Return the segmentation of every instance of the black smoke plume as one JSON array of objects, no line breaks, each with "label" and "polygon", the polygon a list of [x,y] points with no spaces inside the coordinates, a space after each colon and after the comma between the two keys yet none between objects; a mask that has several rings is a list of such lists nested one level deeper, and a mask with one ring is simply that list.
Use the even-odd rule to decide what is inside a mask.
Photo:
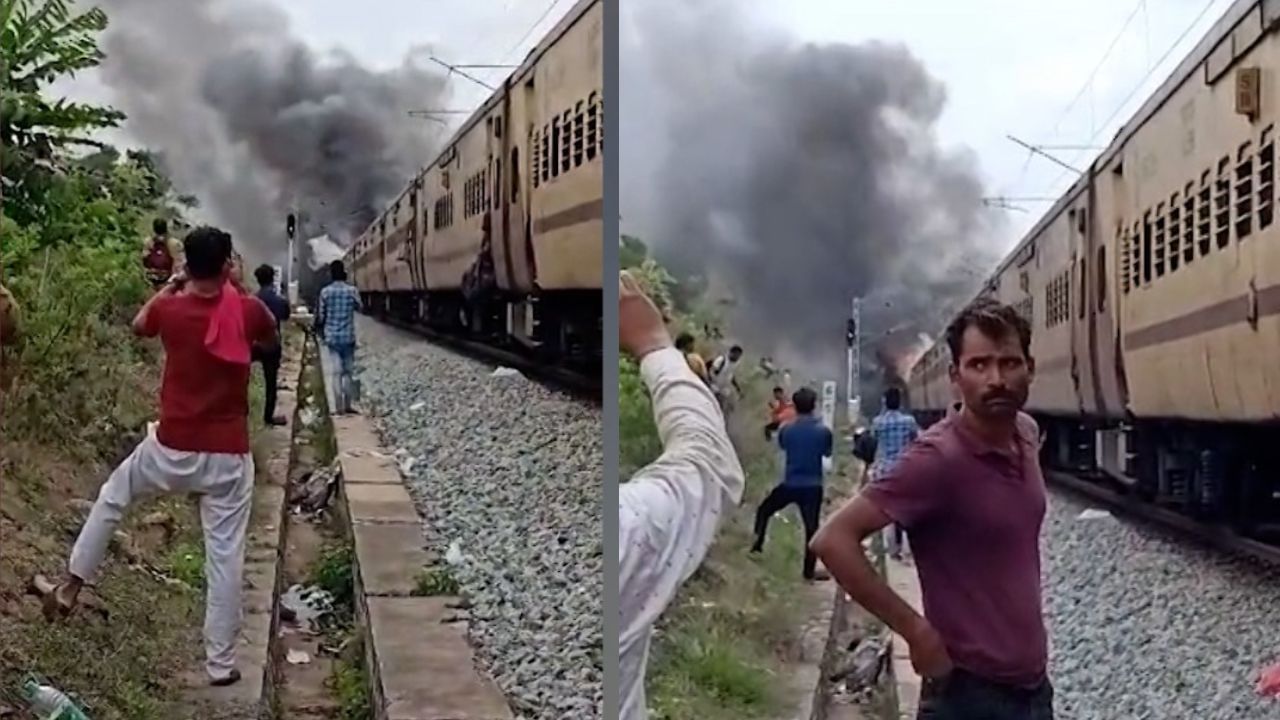
[{"label": "black smoke plume", "polygon": [[934,129],[947,100],[944,89],[905,47],[882,44],[800,44],[760,26],[742,14],[747,4],[718,0],[668,1],[623,5],[620,103],[623,228],[654,245],[657,256],[679,274],[707,276],[732,298],[730,334],[753,350],[833,379],[843,378],[845,322],[853,295],[863,296],[864,376],[879,385],[878,349],[916,347],[921,331],[936,333],[946,314],[974,291],[997,257],[1001,238],[982,202],[983,190],[972,155],[941,148]]},{"label": "black smoke plume", "polygon": [[127,132],[142,143],[161,152],[165,167],[181,190],[198,196],[209,219],[231,230],[238,249],[252,262],[280,262],[286,258],[285,217],[290,208],[300,210],[305,219],[299,239],[325,232],[344,245],[357,235],[432,156],[443,137],[443,127],[406,116],[408,110],[440,104],[445,93],[445,77],[423,68],[413,52],[400,67],[386,72],[371,71],[342,53],[317,54],[291,34],[287,16],[269,4],[241,0],[108,0],[99,3],[112,19],[101,45],[107,56],[100,73],[111,103],[128,114]]}]

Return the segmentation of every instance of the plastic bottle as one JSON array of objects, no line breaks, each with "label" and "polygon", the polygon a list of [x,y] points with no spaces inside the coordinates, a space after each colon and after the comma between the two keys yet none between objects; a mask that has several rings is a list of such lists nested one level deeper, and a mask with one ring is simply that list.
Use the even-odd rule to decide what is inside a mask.
[{"label": "plastic bottle", "polygon": [[88,718],[70,698],[60,691],[52,687],[39,685],[35,680],[27,680],[23,686],[23,694],[40,720],[88,720]]}]

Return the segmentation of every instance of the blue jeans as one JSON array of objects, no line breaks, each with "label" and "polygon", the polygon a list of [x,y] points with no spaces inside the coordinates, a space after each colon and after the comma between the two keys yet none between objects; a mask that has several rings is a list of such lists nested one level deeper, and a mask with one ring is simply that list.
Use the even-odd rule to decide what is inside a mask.
[{"label": "blue jeans", "polygon": [[358,397],[358,388],[355,381],[355,344],[349,344],[328,345],[330,350],[338,360],[337,384],[335,390],[335,394],[339,412],[345,412],[350,410],[350,403]]},{"label": "blue jeans", "polygon": [[950,675],[941,679],[925,679],[922,684],[917,720],[1053,720],[1053,688],[1047,677],[1038,687],[1029,689],[1005,685],[981,678],[956,668]]}]

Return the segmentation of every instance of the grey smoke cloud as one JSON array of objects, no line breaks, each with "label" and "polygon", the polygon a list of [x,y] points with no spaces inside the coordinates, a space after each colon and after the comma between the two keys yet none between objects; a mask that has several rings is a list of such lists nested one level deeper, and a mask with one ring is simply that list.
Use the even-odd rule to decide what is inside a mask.
[{"label": "grey smoke cloud", "polygon": [[680,271],[713,276],[733,294],[732,332],[752,349],[828,377],[842,377],[844,323],[853,294],[864,295],[864,364],[874,365],[877,345],[906,349],[918,343],[920,330],[935,332],[945,309],[965,300],[997,258],[1001,236],[991,223],[1001,221],[982,206],[983,189],[972,154],[942,148],[934,130],[947,101],[944,88],[905,47],[885,44],[803,44],[755,22],[740,3],[723,0],[660,0],[623,5],[620,114],[623,228],[646,239],[664,261]]},{"label": "grey smoke cloud", "polygon": [[343,52],[316,53],[291,33],[287,15],[267,3],[242,0],[184,0],[173,2],[146,0],[106,0],[100,3],[112,21],[101,42],[107,57],[99,72],[112,104],[128,114],[127,131],[143,145],[162,152],[164,164],[181,190],[198,195],[204,206],[202,215],[232,231],[241,252],[252,262],[282,262],[285,257],[284,215],[294,203],[308,215],[307,233],[323,230],[344,244],[362,230],[420,167],[428,162],[445,137],[444,127],[405,116],[407,110],[437,105],[446,99],[446,77],[427,68],[421,48],[410,52],[400,67],[387,71],[371,71]]}]

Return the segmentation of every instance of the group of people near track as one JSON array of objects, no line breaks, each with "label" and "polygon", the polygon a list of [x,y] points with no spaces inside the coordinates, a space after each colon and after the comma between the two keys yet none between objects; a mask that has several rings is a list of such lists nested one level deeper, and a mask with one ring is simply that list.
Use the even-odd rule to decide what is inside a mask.
[{"label": "group of people near track", "polygon": [[[962,310],[945,330],[951,357],[950,378],[960,401],[946,418],[924,430],[904,411],[901,391],[886,391],[882,411],[870,424],[876,447],[867,480],[853,498],[821,520],[823,457],[831,456],[832,432],[813,414],[817,395],[803,387],[787,399],[779,387],[772,401],[766,435],[777,439],[785,455],[783,477],[757,509],[754,550],[762,549],[769,516],[789,504],[799,504],[807,531],[803,575],[819,581],[818,560],[848,595],[905,640],[913,666],[923,680],[918,719],[985,718],[992,720],[1052,720],[1053,704],[1041,594],[1039,537],[1046,510],[1046,490],[1038,459],[1042,440],[1036,422],[1022,411],[1034,376],[1030,325],[1015,308],[984,297]],[[626,272],[620,279],[619,348],[637,361],[650,394],[663,450],[659,458],[624,481],[619,490],[619,559],[621,719],[640,720],[648,716],[644,685],[651,641],[660,618],[702,562],[724,518],[742,501],[747,480],[725,423],[722,399],[690,359],[686,343],[671,341],[661,314]],[[919,577],[923,606],[919,612],[891,588],[866,555],[864,541],[876,533],[888,533],[892,553],[901,554],[904,535]]]}]

